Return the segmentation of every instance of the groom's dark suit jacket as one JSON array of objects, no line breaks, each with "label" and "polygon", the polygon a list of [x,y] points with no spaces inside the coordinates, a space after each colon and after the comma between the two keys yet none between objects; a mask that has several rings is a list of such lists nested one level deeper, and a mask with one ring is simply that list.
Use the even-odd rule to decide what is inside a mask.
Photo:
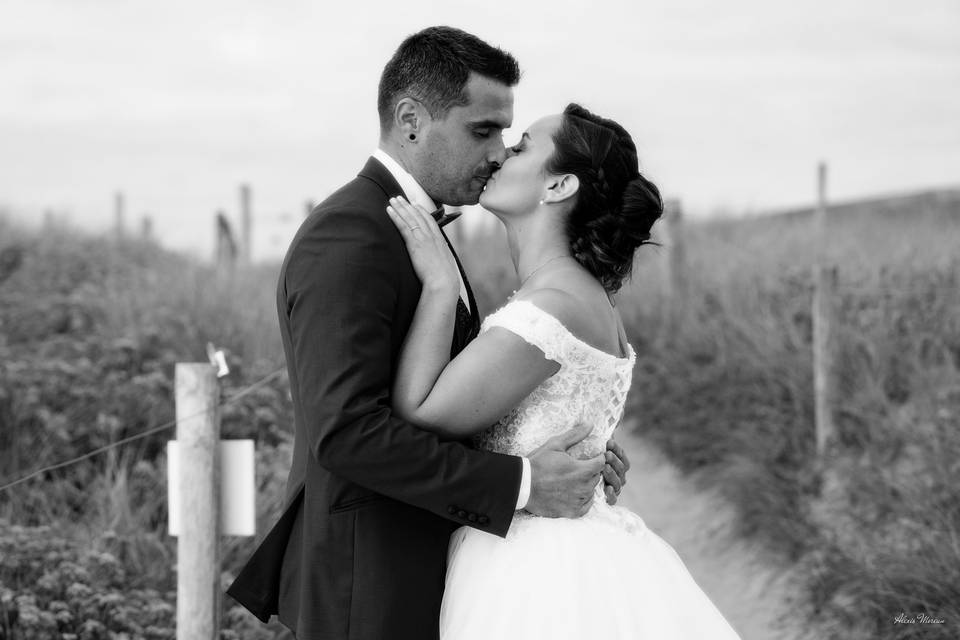
[{"label": "groom's dark suit jacket", "polygon": [[[295,444],[284,512],[227,592],[264,621],[274,614],[302,640],[412,638],[436,638],[449,536],[458,525],[468,525],[503,537],[514,514],[522,470],[520,458],[473,450],[461,443],[444,441],[401,420],[390,413],[390,392],[401,348],[419,300],[420,286],[401,237],[385,211],[389,197],[403,194],[400,186],[382,164],[372,157],[357,177],[316,207],[297,233],[282,265],[277,294],[278,311],[295,415]],[[452,353],[459,352],[478,331],[476,304],[470,291],[471,314],[460,304]]]}]

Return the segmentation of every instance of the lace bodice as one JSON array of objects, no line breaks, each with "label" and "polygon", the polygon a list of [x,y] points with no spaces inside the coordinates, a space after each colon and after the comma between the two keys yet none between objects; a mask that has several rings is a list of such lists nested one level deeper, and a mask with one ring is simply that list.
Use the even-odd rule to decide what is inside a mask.
[{"label": "lace bodice", "polygon": [[505,328],[542,350],[547,358],[560,364],[560,369],[532,392],[514,409],[491,428],[475,436],[475,443],[479,448],[514,455],[526,456],[549,439],[582,422],[595,425],[589,436],[570,450],[577,457],[594,456],[604,451],[608,440],[623,416],[626,397],[630,386],[635,358],[633,348],[628,346],[627,358],[620,358],[595,348],[576,337],[553,316],[528,301],[518,300],[510,302],[486,318],[481,327],[481,333],[495,327]]}]

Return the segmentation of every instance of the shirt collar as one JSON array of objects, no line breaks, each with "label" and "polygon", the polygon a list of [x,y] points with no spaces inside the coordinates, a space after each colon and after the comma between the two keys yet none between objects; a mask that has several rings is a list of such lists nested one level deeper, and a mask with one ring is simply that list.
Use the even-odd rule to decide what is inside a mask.
[{"label": "shirt collar", "polygon": [[433,211],[438,208],[436,204],[414,178],[392,157],[384,149],[377,148],[371,155],[382,163],[401,187],[408,202],[422,206],[429,211]]}]

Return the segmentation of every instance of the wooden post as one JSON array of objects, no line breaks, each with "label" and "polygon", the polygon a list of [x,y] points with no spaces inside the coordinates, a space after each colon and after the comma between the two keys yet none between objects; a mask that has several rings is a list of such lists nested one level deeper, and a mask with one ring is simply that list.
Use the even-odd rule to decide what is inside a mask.
[{"label": "wooden post", "polygon": [[224,227],[227,223],[225,214],[222,210],[218,210],[215,215],[215,248],[214,253],[215,263],[218,269],[222,267],[224,260]]},{"label": "wooden post", "polygon": [[687,288],[687,271],[683,227],[683,219],[681,203],[678,199],[669,199],[664,202],[664,215],[667,228],[668,256],[667,270],[670,302],[669,303],[669,326],[671,334],[675,333],[682,324],[682,319],[686,310],[688,293]]},{"label": "wooden post", "polygon": [[176,363],[175,370],[176,410],[180,477],[180,530],[177,546],[177,640],[214,640],[219,638],[220,594],[220,486],[219,433],[220,427],[218,382],[215,368],[208,363]]},{"label": "wooden post", "polygon": [[224,211],[221,210],[217,212],[215,219],[215,236],[216,240],[215,251],[215,257],[217,266],[220,270],[225,268],[232,272],[235,265],[237,257],[237,247],[229,221]]},{"label": "wooden post", "polygon": [[143,241],[147,242],[151,242],[153,239],[153,223],[152,219],[148,214],[142,218],[141,227],[141,237]]},{"label": "wooden post", "polygon": [[123,240],[125,233],[125,202],[124,193],[117,191],[114,197],[115,219],[115,232],[118,240]]},{"label": "wooden post", "polygon": [[829,268],[826,263],[827,183],[827,166],[821,161],[818,168],[818,199],[814,217],[814,234],[815,258],[813,268],[814,287],[812,309],[813,335],[813,351],[816,449],[818,456],[825,453],[828,442],[833,438],[835,430],[832,413],[833,379],[833,351],[831,343],[833,311],[838,276],[836,268]]},{"label": "wooden post", "polygon": [[251,190],[249,184],[242,184],[240,188],[241,208],[241,256],[243,264],[250,264],[252,257],[252,224],[251,201]]}]

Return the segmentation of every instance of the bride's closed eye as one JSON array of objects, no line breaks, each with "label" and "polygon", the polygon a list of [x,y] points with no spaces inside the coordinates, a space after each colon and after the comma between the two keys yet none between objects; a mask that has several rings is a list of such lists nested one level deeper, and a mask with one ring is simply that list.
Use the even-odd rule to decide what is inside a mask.
[{"label": "bride's closed eye", "polygon": [[529,138],[529,134],[524,132],[517,144],[511,147],[510,148],[511,154],[515,155],[525,150],[524,144]]}]

